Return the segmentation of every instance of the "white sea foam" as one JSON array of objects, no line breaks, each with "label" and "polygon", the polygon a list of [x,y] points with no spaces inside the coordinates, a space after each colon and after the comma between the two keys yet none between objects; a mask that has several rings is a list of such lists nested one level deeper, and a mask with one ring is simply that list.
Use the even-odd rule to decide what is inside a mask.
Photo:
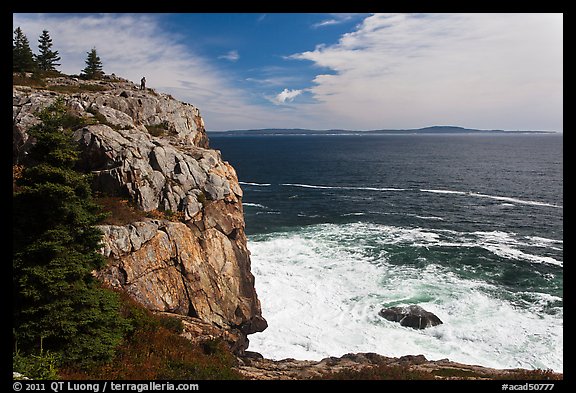
[{"label": "white sea foam", "polygon": [[[533,307],[519,307],[493,294],[502,290],[485,282],[461,278],[446,268],[430,263],[423,268],[389,263],[384,253],[375,260],[367,255],[374,242],[390,244],[406,242],[421,244],[472,244],[471,239],[481,239],[494,245],[499,241],[519,241],[515,235],[496,231],[464,234],[461,241],[456,240],[457,232],[395,227],[371,224],[325,225],[307,227],[295,233],[279,233],[249,240],[252,257],[252,271],[256,278],[256,286],[269,327],[265,331],[250,336],[250,349],[274,359],[290,357],[316,360],[329,356],[339,356],[351,352],[375,352],[389,356],[423,354],[429,359],[449,358],[454,361],[500,368],[518,367],[563,370],[562,308],[556,315],[539,312],[541,306],[561,299],[547,294],[531,294],[539,299]],[[403,327],[378,317],[381,307],[417,303],[439,316],[445,324],[420,331]]]},{"label": "white sea foam", "polygon": [[267,187],[272,185],[268,183],[261,183],[249,182],[245,182],[239,181],[238,183],[242,185],[256,186],[261,187]]},{"label": "white sea foam", "polygon": [[527,243],[517,239],[508,233],[499,231],[494,231],[490,232],[473,232],[472,234],[477,236],[479,246],[499,256],[516,260],[524,260],[536,263],[540,263],[551,264],[559,266],[563,266],[563,262],[550,257],[531,254],[522,251],[517,247],[533,245],[531,243]]},{"label": "white sea foam", "polygon": [[373,191],[407,191],[403,188],[381,187],[359,187],[337,186],[313,185],[303,184],[283,183],[282,186],[293,187],[307,188],[316,189],[331,189],[350,190]]},{"label": "white sea foam", "polygon": [[465,195],[469,194],[467,192],[451,190],[447,190],[431,189],[420,189],[421,192],[437,193],[442,194],[450,194]]},{"label": "white sea foam", "polygon": [[562,205],[553,204],[540,201],[526,200],[514,197],[493,195],[474,192],[468,192],[456,190],[434,189],[412,189],[388,187],[359,187],[339,186],[317,185],[290,183],[283,183],[282,186],[315,189],[353,190],[366,191],[417,191],[430,193],[454,195],[467,196],[479,198],[485,198],[507,202],[501,205],[505,207],[512,207],[516,204],[549,207],[563,209]]},{"label": "white sea foam", "polygon": [[242,205],[245,206],[256,207],[264,209],[268,209],[269,208],[261,204],[255,203],[246,202],[242,202]]},{"label": "white sea foam", "polygon": [[503,201],[520,204],[526,205],[541,206],[557,208],[563,208],[563,206],[554,204],[547,203],[539,201],[525,200],[513,197],[503,196],[498,196],[479,193],[473,192],[467,192],[455,190],[429,189],[420,189],[421,192],[425,192],[441,194],[448,194],[486,198]]},{"label": "white sea foam", "polygon": [[422,216],[415,214],[406,214],[409,216],[425,220],[431,220],[444,221],[444,218],[436,216]]},{"label": "white sea foam", "polygon": [[517,198],[501,196],[497,196],[489,195],[478,193],[470,193],[469,195],[476,197],[487,198],[498,200],[505,201],[513,203],[528,205],[541,206],[557,208],[563,208],[563,206],[559,205],[542,202],[538,201],[524,200]]}]

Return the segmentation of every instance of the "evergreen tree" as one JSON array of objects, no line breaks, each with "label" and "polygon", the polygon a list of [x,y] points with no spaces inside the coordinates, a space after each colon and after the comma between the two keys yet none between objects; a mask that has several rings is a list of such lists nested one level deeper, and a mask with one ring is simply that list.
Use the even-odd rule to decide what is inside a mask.
[{"label": "evergreen tree", "polygon": [[88,56],[85,62],[86,66],[82,71],[81,76],[87,79],[97,79],[101,78],[104,74],[102,70],[102,64],[100,58],[97,54],[96,48],[92,48],[90,52],[87,52]]},{"label": "evergreen tree", "polygon": [[61,354],[66,363],[78,365],[87,365],[111,359],[125,332],[125,322],[119,315],[119,300],[116,293],[103,288],[93,276],[92,271],[104,266],[104,257],[97,252],[102,233],[94,226],[101,217],[98,206],[92,201],[89,176],[73,170],[78,155],[69,130],[63,130],[61,125],[66,115],[66,109],[61,99],[40,113],[41,124],[29,130],[29,134],[38,141],[29,152],[31,165],[25,168],[17,182],[18,188],[13,197],[13,280],[15,340],[20,351],[35,352],[42,341],[43,348]]},{"label": "evergreen tree", "polygon": [[31,72],[35,70],[36,66],[34,59],[34,56],[31,49],[30,50],[29,42],[26,36],[23,32],[19,26],[14,30],[13,47],[13,72]]},{"label": "evergreen tree", "polygon": [[56,71],[55,67],[61,65],[56,62],[62,59],[58,55],[58,51],[51,51],[52,44],[52,40],[47,30],[43,30],[42,34],[39,39],[39,53],[36,57],[36,62],[39,70],[44,71]]}]

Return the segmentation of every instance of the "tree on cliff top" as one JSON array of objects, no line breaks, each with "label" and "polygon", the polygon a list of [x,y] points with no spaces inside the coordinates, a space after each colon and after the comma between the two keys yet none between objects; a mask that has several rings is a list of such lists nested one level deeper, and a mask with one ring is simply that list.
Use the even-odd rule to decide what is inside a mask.
[{"label": "tree on cliff top", "polygon": [[63,100],[59,101],[42,111],[39,116],[42,123],[29,130],[30,136],[36,139],[36,144],[30,149],[30,165],[24,168],[22,175],[17,181],[18,188],[13,197],[13,258],[14,340],[19,351],[33,353],[40,348],[61,354],[66,363],[78,365],[88,365],[111,359],[125,332],[125,322],[120,316],[117,294],[102,287],[92,274],[94,270],[104,266],[104,257],[98,253],[102,233],[94,226],[101,217],[98,206],[92,200],[89,176],[73,170],[79,153],[71,138],[70,131],[61,129],[67,112]]},{"label": "tree on cliff top", "polygon": [[34,60],[34,56],[30,48],[28,39],[19,26],[14,30],[13,47],[13,72],[31,72],[35,70],[36,64]]},{"label": "tree on cliff top", "polygon": [[92,48],[90,52],[87,52],[87,59],[85,60],[86,66],[82,71],[81,76],[87,79],[99,79],[105,74],[102,70],[102,63],[99,56],[97,54],[96,48]]},{"label": "tree on cliff top", "polygon": [[44,71],[56,71],[55,67],[61,65],[56,62],[62,59],[58,55],[58,51],[52,51],[52,40],[47,30],[43,30],[42,34],[39,39],[39,46],[38,44],[39,53],[36,57],[36,62],[39,70]]}]

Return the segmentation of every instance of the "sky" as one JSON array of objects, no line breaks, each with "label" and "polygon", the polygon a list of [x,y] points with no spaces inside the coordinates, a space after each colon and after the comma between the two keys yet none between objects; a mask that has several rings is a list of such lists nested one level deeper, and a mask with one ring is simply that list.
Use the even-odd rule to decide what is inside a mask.
[{"label": "sky", "polygon": [[13,29],[20,26],[28,38],[35,54],[41,31],[47,29],[61,58],[59,70],[67,74],[79,74],[84,67],[88,51],[95,47],[102,61],[104,73],[120,76],[138,83],[144,75],[148,86],[198,107],[209,131],[269,128],[343,129],[351,130],[408,129],[439,125],[484,129],[563,131],[563,15],[558,13],[390,14],[252,13],[92,14],[13,13]]}]

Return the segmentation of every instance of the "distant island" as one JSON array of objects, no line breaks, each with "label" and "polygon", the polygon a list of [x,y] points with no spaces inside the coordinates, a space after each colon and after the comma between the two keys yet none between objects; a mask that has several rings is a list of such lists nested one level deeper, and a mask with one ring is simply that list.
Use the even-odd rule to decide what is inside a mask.
[{"label": "distant island", "polygon": [[482,133],[499,134],[558,134],[554,131],[528,131],[518,130],[514,131],[498,130],[487,130],[473,129],[455,126],[431,126],[417,129],[390,129],[368,130],[363,131],[359,130],[329,129],[331,130],[317,130],[296,128],[290,129],[271,128],[261,129],[232,130],[222,131],[208,131],[209,135],[220,136],[252,136],[275,135],[399,135],[422,134],[478,134]]}]

